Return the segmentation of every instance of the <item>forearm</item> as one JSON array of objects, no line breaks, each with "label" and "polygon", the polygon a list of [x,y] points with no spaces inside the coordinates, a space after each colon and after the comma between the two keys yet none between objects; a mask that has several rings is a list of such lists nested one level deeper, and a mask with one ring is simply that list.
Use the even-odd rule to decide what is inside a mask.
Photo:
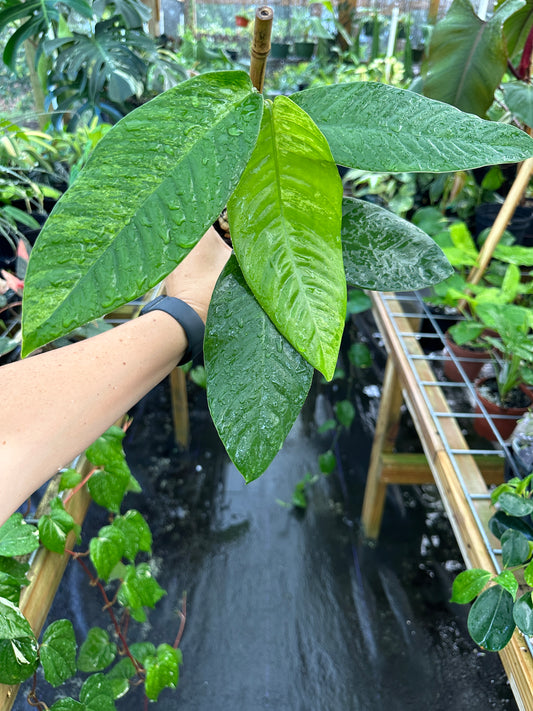
[{"label": "forearm", "polygon": [[0,524],[34,491],[59,469],[85,449],[123,414],[167,375],[178,364],[188,344],[183,329],[171,316],[160,311],[155,311],[93,338],[0,368],[0,381],[5,405],[0,416]]}]

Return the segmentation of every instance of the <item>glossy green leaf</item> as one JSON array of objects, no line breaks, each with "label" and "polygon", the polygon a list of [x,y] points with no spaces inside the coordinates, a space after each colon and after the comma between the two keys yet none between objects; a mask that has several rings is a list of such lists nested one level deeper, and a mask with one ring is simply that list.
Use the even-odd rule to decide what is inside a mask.
[{"label": "glossy green leaf", "polygon": [[93,675],[86,680],[81,689],[80,694],[80,701],[85,705],[85,711],[116,711],[114,700],[112,684],[103,673],[98,673]]},{"label": "glossy green leaf", "polygon": [[121,561],[126,545],[124,534],[116,528],[112,526],[106,526],[99,530],[98,536],[92,538],[89,547],[91,560],[100,578],[107,582],[115,565]]},{"label": "glossy green leaf", "polygon": [[85,706],[71,697],[66,697],[58,700],[50,707],[50,711],[86,711]]},{"label": "glossy green leaf", "polygon": [[117,460],[110,461],[105,467],[105,469],[95,472],[88,481],[88,489],[91,496],[96,503],[116,513],[120,512],[120,506],[124,497],[130,486],[131,480],[131,476],[129,468],[125,460]]},{"label": "glossy green leaf", "polygon": [[152,701],[157,701],[160,693],[164,688],[175,689],[178,683],[179,673],[179,661],[180,657],[179,652],[167,644],[161,644],[157,649],[155,657],[147,657],[144,663],[146,671],[145,690],[147,697]]},{"label": "glossy green leaf", "polygon": [[26,679],[33,674],[38,664],[38,648],[37,641],[29,624],[16,605],[4,598],[0,598],[0,684],[16,684]]},{"label": "glossy green leaf", "polygon": [[502,511],[498,511],[491,518],[489,522],[489,528],[494,535],[501,540],[503,533],[510,528],[517,530],[524,534],[528,540],[533,541],[533,528],[524,521],[522,519],[511,516]]},{"label": "glossy green leaf", "polygon": [[129,608],[132,615],[136,620],[142,622],[146,620],[146,614],[142,607],[154,608],[156,604],[167,592],[162,589],[153,576],[148,563],[143,563],[137,566],[132,565],[128,566],[121,586],[118,593],[118,599],[123,606]]},{"label": "glossy green leaf", "polygon": [[509,492],[503,492],[497,501],[503,511],[510,515],[519,517],[529,515],[533,513],[533,500],[525,498],[516,494]]},{"label": "glossy green leaf", "polygon": [[115,425],[111,427],[88,447],[85,453],[88,460],[96,466],[104,466],[111,461],[117,460],[122,461],[125,459],[122,443],[126,432],[121,428]]},{"label": "glossy green leaf", "polygon": [[502,546],[502,561],[505,568],[510,567],[524,563],[529,557],[529,545],[528,541],[524,535],[518,531],[510,529],[503,533],[501,540]]},{"label": "glossy green leaf", "polygon": [[132,662],[127,656],[118,661],[106,675],[106,677],[111,683],[113,690],[114,699],[120,698],[126,694],[130,687],[129,680],[136,676],[136,672]]},{"label": "glossy green leaf", "polygon": [[203,74],[182,83],[128,114],[101,139],[81,173],[53,210],[31,254],[25,283],[23,315],[23,354],[83,324],[144,293],[170,272],[188,253],[220,213],[237,183],[255,143],[261,118],[263,99],[252,87],[249,77],[242,71]]},{"label": "glossy green leaf", "polygon": [[453,581],[451,601],[460,604],[465,604],[470,602],[479,595],[491,577],[491,573],[483,569],[474,568],[459,573]]},{"label": "glossy green leaf", "polygon": [[513,598],[509,592],[498,585],[490,587],[481,594],[473,604],[468,617],[468,629],[472,638],[479,646],[490,651],[499,651],[510,641],[515,627],[513,615]]},{"label": "glossy green leaf", "polygon": [[337,462],[335,454],[331,450],[327,450],[327,451],[318,455],[318,462],[320,471],[324,474],[329,474],[333,472],[337,466]]},{"label": "glossy green leaf", "polygon": [[485,121],[475,116],[462,113],[454,107],[405,90],[373,82],[355,82],[308,89],[290,97],[314,119],[328,141],[335,161],[339,164],[363,170],[381,172],[446,172],[482,166],[523,160],[533,154],[533,141],[519,129],[507,125]]},{"label": "glossy green leaf", "polygon": [[77,645],[74,630],[72,624],[69,620],[63,619],[51,623],[44,632],[39,651],[40,659],[46,680],[53,686],[57,687],[76,673],[76,657]]},{"label": "glossy green leaf", "polygon": [[59,492],[76,487],[80,483],[82,479],[82,474],[74,469],[70,468],[62,472],[59,485]]},{"label": "glossy green leaf", "polygon": [[21,590],[21,584],[17,578],[6,573],[0,571],[0,598],[4,598],[12,602],[16,605],[19,605]]},{"label": "glossy green leaf", "polygon": [[38,532],[35,526],[26,523],[20,513],[16,512],[0,527],[0,556],[17,556],[26,554],[31,552],[39,547],[39,539]]},{"label": "glossy green leaf", "polygon": [[513,115],[521,122],[533,128],[533,86],[524,82],[514,82],[508,83],[502,85],[504,100],[505,103]]},{"label": "glossy green leaf", "polygon": [[146,658],[149,657],[155,656],[156,652],[155,646],[150,642],[139,642],[130,645],[130,651],[133,657],[143,666],[144,666]]},{"label": "glossy green leaf", "polygon": [[239,183],[228,204],[228,216],[234,250],[246,280],[258,301],[278,329],[301,354],[328,379],[332,378],[336,366],[346,311],[346,290],[340,237],[342,185],[328,146],[321,133],[305,113],[287,97],[277,97],[274,104],[266,106],[257,144]]},{"label": "glossy green leaf", "polygon": [[212,417],[222,441],[233,462],[248,482],[258,477],[266,468],[280,449],[304,402],[312,381],[313,369],[277,330],[255,299],[246,283],[235,258],[231,257],[217,284],[209,309],[204,344],[204,355],[207,374],[207,396]]},{"label": "glossy green leaf", "polygon": [[414,290],[442,281],[454,271],[440,248],[426,233],[394,214],[372,203],[346,197],[343,201],[342,240],[346,279],[350,285],[381,291]]},{"label": "glossy green leaf", "polygon": [[448,103],[466,112],[484,117],[493,101],[495,92],[507,68],[507,55],[503,33],[503,22],[524,5],[524,0],[505,0],[488,21],[482,21],[475,13],[470,0],[454,0],[445,18],[438,23],[432,34],[427,58],[422,67],[424,78],[424,95]]},{"label": "glossy green leaf", "polygon": [[117,652],[116,644],[110,641],[108,631],[98,627],[93,627],[88,632],[87,637],[81,646],[78,657],[78,666],[81,671],[90,673],[100,671],[109,666],[115,659]]},{"label": "glossy green leaf", "polygon": [[51,501],[51,508],[50,513],[42,516],[38,522],[38,528],[40,539],[43,545],[50,550],[57,553],[63,553],[65,549],[65,545],[68,533],[72,530],[78,528],[73,518],[64,508],[63,504],[59,498],[56,498]]},{"label": "glossy green leaf", "polygon": [[347,310],[347,315],[352,314],[353,315],[364,312],[370,309],[372,305],[371,299],[363,290],[356,288],[351,288],[348,293]]},{"label": "glossy green leaf", "polygon": [[122,516],[117,516],[114,520],[112,525],[120,530],[124,534],[125,542],[124,556],[133,562],[139,551],[150,553],[152,544],[152,535],[149,527],[145,520],[139,512],[135,510],[129,510]]},{"label": "glossy green leaf", "polygon": [[527,636],[533,636],[533,607],[532,592],[530,591],[520,597],[515,604],[513,610],[514,621],[523,634]]},{"label": "glossy green leaf", "polygon": [[20,599],[21,588],[29,583],[26,577],[29,566],[27,563],[21,563],[12,558],[0,556],[0,598],[5,598],[17,605]]},{"label": "glossy green leaf", "polygon": [[504,33],[508,56],[512,59],[517,53],[521,53],[523,49],[529,33],[533,24],[533,0],[526,0],[525,5],[520,9],[512,14],[504,23]]},{"label": "glossy green leaf", "polygon": [[493,581],[509,592],[515,600],[518,589],[518,582],[514,574],[509,570],[505,570],[493,579]]}]

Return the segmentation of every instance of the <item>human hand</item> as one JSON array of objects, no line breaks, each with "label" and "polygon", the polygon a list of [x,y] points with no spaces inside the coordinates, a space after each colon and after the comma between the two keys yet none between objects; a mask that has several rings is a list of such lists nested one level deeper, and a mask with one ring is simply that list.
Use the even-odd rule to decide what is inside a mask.
[{"label": "human hand", "polygon": [[231,249],[225,243],[213,227],[210,227],[205,234],[181,263],[168,276],[165,281],[166,293],[170,296],[178,298],[184,301],[194,309],[205,323],[209,305],[214,287],[220,274],[231,254]]}]

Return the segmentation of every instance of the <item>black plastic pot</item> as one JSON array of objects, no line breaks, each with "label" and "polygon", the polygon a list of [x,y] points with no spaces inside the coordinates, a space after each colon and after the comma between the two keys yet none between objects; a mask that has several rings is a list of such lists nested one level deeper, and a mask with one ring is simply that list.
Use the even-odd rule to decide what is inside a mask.
[{"label": "black plastic pot", "polygon": [[273,42],[271,45],[270,58],[275,59],[285,59],[288,55],[290,47],[289,43],[279,43]]},{"label": "black plastic pot", "polygon": [[294,42],[294,55],[301,59],[311,59],[315,48],[315,44],[311,42]]},{"label": "black plastic pot", "polygon": [[[518,244],[533,244],[533,213],[531,207],[518,206],[507,228],[513,235]],[[475,232],[477,237],[484,229],[491,228],[501,208],[501,204],[497,203],[485,203],[476,208],[475,215]]]}]

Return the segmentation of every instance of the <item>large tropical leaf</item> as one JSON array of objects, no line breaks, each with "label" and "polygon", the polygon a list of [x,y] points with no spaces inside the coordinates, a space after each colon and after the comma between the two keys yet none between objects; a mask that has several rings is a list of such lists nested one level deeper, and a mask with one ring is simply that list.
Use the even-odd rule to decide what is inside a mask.
[{"label": "large tropical leaf", "polygon": [[512,14],[504,23],[504,34],[508,56],[512,59],[516,55],[523,50],[528,35],[533,25],[533,0],[526,0],[525,5],[520,9]]},{"label": "large tropical leaf", "polygon": [[442,281],[453,272],[451,265],[433,239],[420,229],[392,213],[374,204],[351,198],[344,198],[343,205],[342,237],[344,260],[347,281],[350,285],[381,291],[409,290],[418,289]]},{"label": "large tropical leaf", "polygon": [[292,100],[305,110],[318,126],[328,141],[335,161],[339,164],[367,171],[384,172],[448,172],[501,163],[522,161],[533,154],[533,140],[517,128],[483,120],[475,116],[465,114],[453,107],[404,90],[374,82],[363,82],[312,88],[291,96]]},{"label": "large tropical leaf", "polygon": [[130,29],[135,28],[140,28],[144,22],[148,22],[151,16],[151,12],[150,8],[139,0],[94,0],[93,5],[93,10],[98,17],[102,17],[110,12],[121,17],[126,27]]},{"label": "large tropical leaf", "polygon": [[59,6],[61,5],[89,19],[93,17],[93,12],[89,4],[83,0],[62,0],[61,4],[54,0],[8,0],[3,4],[3,8],[0,12],[0,30],[15,22],[23,21],[7,42],[3,54],[3,62],[15,71],[16,55],[23,42],[28,38],[45,36],[52,27],[59,22],[61,16]]},{"label": "large tropical leaf", "polygon": [[202,75],[181,84],[129,114],[106,134],[97,146],[84,169],[53,210],[31,254],[24,290],[23,323],[23,354],[136,297],[161,280],[184,258],[224,207],[240,176],[256,141],[262,113],[262,96],[253,90],[248,76],[243,72],[223,72]]},{"label": "large tropical leaf", "polygon": [[533,86],[524,82],[503,83],[503,92],[505,104],[514,116],[520,121],[529,127],[533,127]]},{"label": "large tropical leaf", "polygon": [[265,111],[257,144],[239,184],[228,205],[228,214],[234,249],[245,278],[258,301],[279,330],[306,359],[329,379],[333,376],[344,325],[346,305],[346,289],[340,240],[342,185],[325,139],[309,117],[288,98],[279,96]]},{"label": "large tropical leaf", "polygon": [[311,384],[313,369],[277,330],[255,299],[246,283],[236,260],[233,255],[220,278],[211,301],[207,322],[204,352],[207,375],[207,392],[210,411],[222,441],[230,457],[248,482],[258,477],[266,468],[280,449],[304,402]]},{"label": "large tropical leaf", "polygon": [[481,20],[475,13],[469,0],[454,0],[445,18],[437,24],[432,34],[428,55],[423,65],[424,85],[424,95],[446,102],[467,112],[484,117],[494,98],[494,93],[506,70],[507,64],[507,53],[503,32],[503,24],[512,14],[525,5],[524,0],[506,0],[488,21]]}]

